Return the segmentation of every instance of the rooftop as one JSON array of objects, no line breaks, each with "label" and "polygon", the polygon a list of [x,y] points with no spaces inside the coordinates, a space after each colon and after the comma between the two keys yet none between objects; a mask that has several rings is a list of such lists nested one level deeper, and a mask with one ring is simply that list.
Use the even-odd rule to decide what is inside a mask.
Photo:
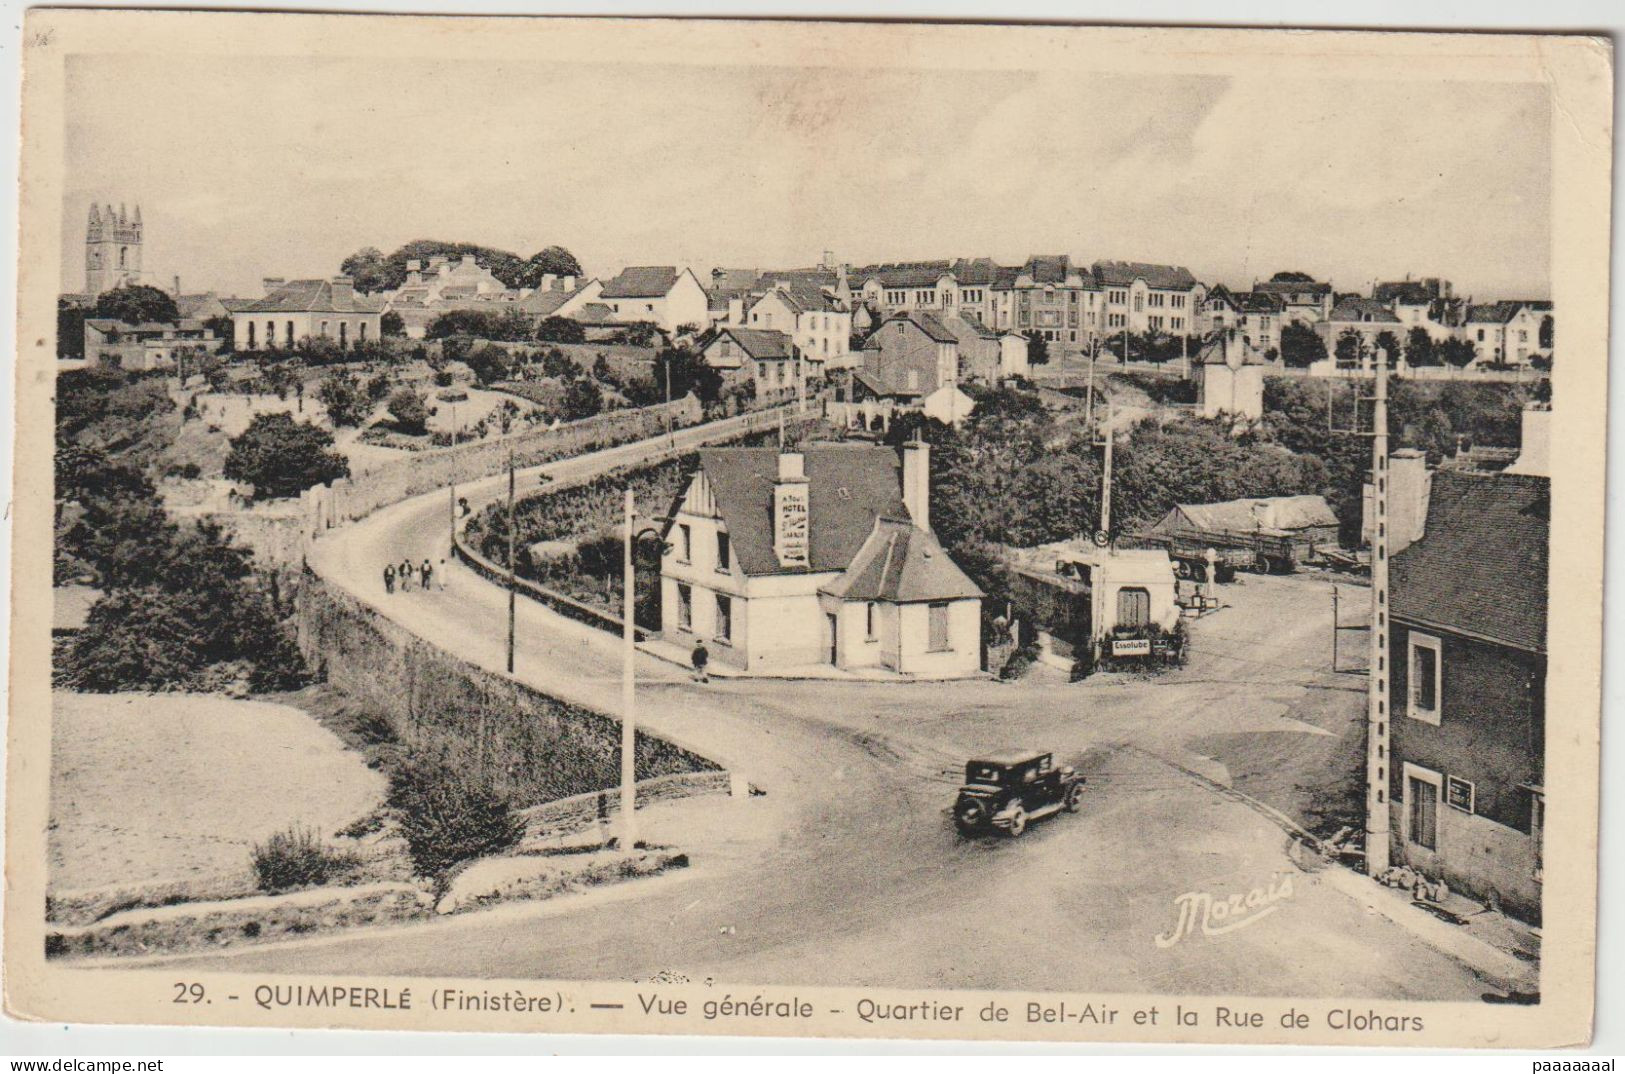
[{"label": "rooftop", "polygon": [[679,273],[675,266],[635,266],[623,269],[621,273],[604,284],[600,297],[610,299],[665,297],[676,283]]},{"label": "rooftop", "polygon": [[342,289],[335,291],[332,279],[305,279],[283,282],[264,298],[252,301],[235,312],[311,312],[360,313],[379,312],[382,304],[380,299]]}]

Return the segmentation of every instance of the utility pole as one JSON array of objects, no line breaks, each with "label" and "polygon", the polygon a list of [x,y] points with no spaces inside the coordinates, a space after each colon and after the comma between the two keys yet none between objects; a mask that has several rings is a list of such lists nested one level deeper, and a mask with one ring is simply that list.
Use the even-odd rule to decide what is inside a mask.
[{"label": "utility pole", "polygon": [[1370,649],[1368,691],[1366,867],[1368,875],[1377,876],[1389,867],[1390,834],[1389,767],[1390,760],[1389,705],[1389,628],[1387,618],[1389,592],[1387,375],[1389,354],[1378,351],[1372,449],[1373,504],[1375,521],[1372,538]]},{"label": "utility pole", "polygon": [[1095,363],[1100,341],[1098,337],[1093,337],[1090,342],[1088,372],[1086,396],[1086,427],[1092,427],[1094,396]]},{"label": "utility pole", "polygon": [[1338,671],[1338,633],[1340,628],[1339,603],[1339,587],[1333,584],[1332,591],[1332,601],[1333,621],[1331,635],[1332,648],[1331,669],[1334,674]]},{"label": "utility pole", "polygon": [[632,853],[635,848],[635,691],[634,686],[635,632],[634,559],[635,503],[634,492],[629,488],[625,491],[624,506],[623,604],[623,644],[620,827],[620,848],[623,853]]},{"label": "utility pole", "polygon": [[516,592],[515,560],[516,556],[516,480],[512,447],[510,443],[508,455],[508,544],[507,552],[508,568],[508,626],[506,660],[507,672],[512,676],[515,668]]},{"label": "utility pole", "polygon": [[1113,427],[1112,423],[1114,404],[1109,397],[1106,403],[1106,418],[1103,438],[1104,448],[1100,526],[1101,531],[1109,536],[1111,532],[1111,507],[1113,448]]}]

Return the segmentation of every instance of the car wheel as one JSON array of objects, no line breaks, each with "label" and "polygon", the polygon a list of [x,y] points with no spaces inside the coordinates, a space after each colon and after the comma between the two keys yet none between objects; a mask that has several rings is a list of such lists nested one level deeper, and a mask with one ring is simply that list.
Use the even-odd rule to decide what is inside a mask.
[{"label": "car wheel", "polygon": [[1016,806],[1009,819],[1009,834],[1012,838],[1019,837],[1025,831],[1027,823],[1027,815],[1023,807]]},{"label": "car wheel", "polygon": [[1065,798],[1065,808],[1068,812],[1077,813],[1081,808],[1083,793],[1083,784],[1081,780],[1070,787]]},{"label": "car wheel", "polygon": [[971,803],[956,811],[955,822],[960,833],[968,837],[978,834],[984,826],[985,820],[985,812],[983,807],[976,803]]}]

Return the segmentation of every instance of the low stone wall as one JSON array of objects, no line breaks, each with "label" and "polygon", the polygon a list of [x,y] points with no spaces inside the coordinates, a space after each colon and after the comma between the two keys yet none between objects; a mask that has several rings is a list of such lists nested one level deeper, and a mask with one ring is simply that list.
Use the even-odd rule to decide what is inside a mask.
[{"label": "low stone wall", "polygon": [[[461,769],[480,772],[519,803],[548,802],[619,785],[619,719],[548,696],[506,676],[492,673],[450,655],[307,571],[299,594],[297,617],[299,643],[308,661],[338,689],[358,697],[387,718],[399,742],[414,758],[443,760]],[[638,733],[635,765],[639,780],[680,773],[716,771],[719,765],[662,738]]]},{"label": "low stone wall", "polygon": [[[555,838],[586,830],[619,814],[620,804],[618,787],[541,804],[522,811],[520,815],[525,824],[524,843]],[[709,794],[726,796],[732,792],[732,775],[726,771],[713,770],[701,772],[673,774],[640,781],[636,788],[637,809],[642,809],[658,802]]]},{"label": "low stone wall", "polygon": [[306,532],[313,537],[320,532],[367,516],[379,509],[420,494],[501,473],[507,467],[510,451],[517,467],[524,468],[660,435],[669,427],[680,428],[697,423],[704,417],[700,403],[691,395],[671,403],[612,412],[552,428],[539,428],[503,438],[414,453],[410,458],[356,476],[306,490],[299,498]]}]

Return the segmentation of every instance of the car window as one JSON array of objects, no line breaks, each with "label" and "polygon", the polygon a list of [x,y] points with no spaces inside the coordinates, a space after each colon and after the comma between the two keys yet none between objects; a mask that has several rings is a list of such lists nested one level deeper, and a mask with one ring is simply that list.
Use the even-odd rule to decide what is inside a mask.
[{"label": "car window", "polygon": [[1035,782],[1039,774],[1037,766],[1029,766],[1023,769],[1022,778],[1023,782]]}]

